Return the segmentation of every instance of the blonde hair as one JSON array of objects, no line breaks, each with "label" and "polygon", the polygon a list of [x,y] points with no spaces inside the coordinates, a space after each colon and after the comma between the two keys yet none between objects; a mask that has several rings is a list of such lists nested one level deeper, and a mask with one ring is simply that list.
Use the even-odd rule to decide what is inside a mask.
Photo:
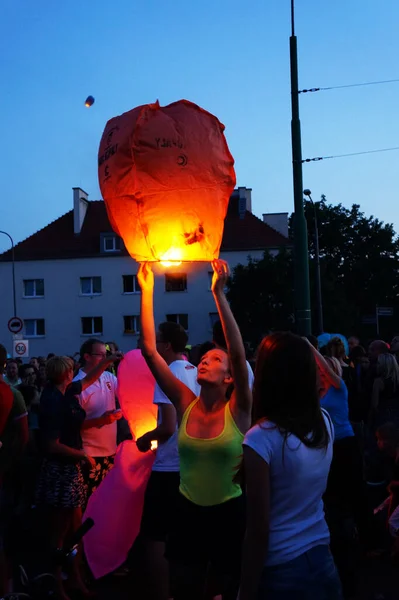
[{"label": "blonde hair", "polygon": [[62,384],[65,380],[69,371],[73,371],[74,365],[72,359],[66,356],[55,356],[48,360],[46,364],[46,375],[48,380],[55,385]]},{"label": "blonde hair", "polygon": [[385,380],[388,379],[392,379],[395,390],[399,385],[399,367],[396,358],[391,354],[386,353],[378,355],[377,364],[377,372],[380,377]]},{"label": "blonde hair", "polygon": [[326,356],[325,355],[325,360],[326,360],[330,367],[335,373],[337,375],[341,378],[342,378],[342,367],[339,361],[336,357]]}]

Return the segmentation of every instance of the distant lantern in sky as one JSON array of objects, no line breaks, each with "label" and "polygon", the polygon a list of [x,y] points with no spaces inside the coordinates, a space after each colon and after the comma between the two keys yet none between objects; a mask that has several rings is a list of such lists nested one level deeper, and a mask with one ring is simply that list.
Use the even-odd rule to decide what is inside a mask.
[{"label": "distant lantern in sky", "polygon": [[130,255],[138,261],[162,262],[166,266],[184,261],[210,261],[218,257],[229,199],[236,182],[233,158],[228,148],[224,133],[224,127],[217,118],[189,101],[182,100],[161,108],[158,102],[138,107],[110,120],[106,126],[100,143],[99,156],[99,182],[111,224],[116,233],[121,236]]},{"label": "distant lantern in sky", "polygon": [[95,100],[93,96],[92,97],[91,95],[87,97],[85,101],[85,105],[86,107],[90,107],[94,104]]}]

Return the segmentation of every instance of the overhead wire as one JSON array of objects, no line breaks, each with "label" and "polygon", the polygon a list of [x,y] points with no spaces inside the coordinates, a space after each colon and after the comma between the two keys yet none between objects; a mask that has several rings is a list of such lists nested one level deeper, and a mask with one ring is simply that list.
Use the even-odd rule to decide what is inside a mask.
[{"label": "overhead wire", "polygon": [[350,157],[354,156],[370,154],[386,152],[393,151],[399,151],[399,146],[396,147],[393,147],[378,149],[363,151],[343,154],[318,157],[308,158],[301,161],[303,163],[316,162],[324,160],[331,159],[346,157]]},{"label": "overhead wire", "polygon": [[316,87],[307,89],[299,90],[298,92],[299,94],[304,93],[309,93],[329,90],[351,88],[356,87],[376,85],[394,83],[399,83],[399,78],[395,79],[385,80],[365,82],[349,84],[335,86],[321,87]]}]

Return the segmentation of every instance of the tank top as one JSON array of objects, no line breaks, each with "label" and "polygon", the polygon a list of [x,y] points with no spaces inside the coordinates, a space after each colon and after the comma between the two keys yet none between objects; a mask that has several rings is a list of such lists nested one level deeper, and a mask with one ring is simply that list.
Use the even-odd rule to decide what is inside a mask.
[{"label": "tank top", "polygon": [[192,402],[184,413],[178,434],[178,444],[180,459],[180,491],[185,497],[196,505],[205,506],[219,505],[243,494],[240,485],[232,481],[240,465],[242,454],[242,444],[244,437],[235,423],[230,411],[229,402],[226,403],[224,414],[224,428],[218,436],[208,439],[197,438],[189,435],[186,428],[190,413],[199,400],[198,398]]}]

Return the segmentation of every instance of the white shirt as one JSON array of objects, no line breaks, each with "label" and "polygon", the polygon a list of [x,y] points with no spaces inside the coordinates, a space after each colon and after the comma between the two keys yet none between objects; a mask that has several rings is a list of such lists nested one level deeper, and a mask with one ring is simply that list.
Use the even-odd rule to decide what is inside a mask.
[{"label": "white shirt", "polygon": [[[153,468],[153,471],[173,472],[178,472],[180,468],[177,437],[177,426],[176,431],[165,443],[159,443]],[[190,363],[184,360],[177,360],[168,365],[173,374],[193,392],[198,397],[200,392],[200,387],[197,381],[197,369]],[[155,386],[153,403],[157,405],[164,404],[172,404],[157,383]],[[162,422],[161,410],[158,406],[158,414],[157,423],[159,426]]]},{"label": "white shirt", "polygon": [[248,377],[249,387],[251,391],[253,389],[254,379],[254,374],[251,366],[249,362],[247,361],[246,361],[248,373]]},{"label": "white shirt", "polygon": [[282,434],[272,422],[264,422],[255,426],[246,434],[243,444],[253,449],[270,467],[270,526],[268,550],[265,562],[266,566],[279,565],[292,560],[318,545],[328,545],[330,539],[328,527],[325,518],[322,497],[325,491],[332,457],[333,433],[332,424],[325,412],[323,413],[330,439],[327,450],[308,448],[294,435],[288,437],[286,443]]},{"label": "white shirt", "polygon": [[[85,389],[79,397],[80,404],[86,412],[86,419],[92,419],[99,418],[107,411],[116,410],[116,401],[117,379],[114,375],[108,372],[103,372],[98,380]],[[95,427],[81,431],[84,450],[89,456],[96,457],[107,457],[115,454],[117,447],[117,421],[113,423],[99,428]],[[85,377],[86,373],[81,369],[72,381],[80,380]]]}]

